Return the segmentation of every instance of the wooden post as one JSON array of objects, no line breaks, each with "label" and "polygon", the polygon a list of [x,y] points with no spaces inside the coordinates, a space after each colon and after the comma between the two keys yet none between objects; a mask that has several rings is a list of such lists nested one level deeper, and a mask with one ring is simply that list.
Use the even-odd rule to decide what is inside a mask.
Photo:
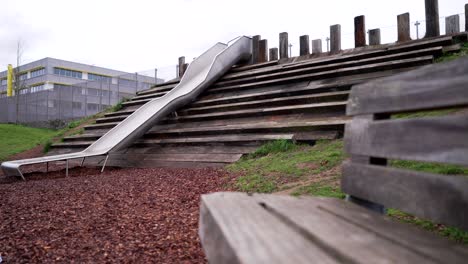
[{"label": "wooden post", "polygon": [[312,40],[312,54],[318,54],[322,53],[322,43],[321,39],[314,39],[316,40]]},{"label": "wooden post", "polygon": [[268,60],[268,43],[266,39],[262,39],[264,40],[260,40],[259,45],[259,49],[258,62],[260,63],[269,61]]},{"label": "wooden post", "polygon": [[425,9],[426,29],[426,33],[425,38],[432,37],[436,37],[440,35],[439,21],[438,0],[425,0]]},{"label": "wooden post", "polygon": [[185,73],[189,65],[189,63],[184,63],[183,67],[183,71],[182,75]]},{"label": "wooden post", "polygon": [[184,71],[185,58],[186,57],[182,56],[180,58],[179,56],[178,63],[178,76],[180,79],[183,75]]},{"label": "wooden post", "polygon": [[405,13],[397,16],[398,32],[398,42],[403,42],[411,40],[410,33],[410,15],[409,13]]},{"label": "wooden post", "polygon": [[366,40],[365,21],[365,16],[361,15],[354,18],[354,31],[355,43],[355,47],[361,47],[366,46]]},{"label": "wooden post", "polygon": [[330,48],[330,52],[335,53],[341,51],[341,26],[338,24],[330,26],[330,43],[331,41]]},{"label": "wooden post", "polygon": [[309,43],[309,37],[308,35],[307,35],[300,36],[300,40],[299,38],[300,44],[300,56],[308,55],[310,54]]},{"label": "wooden post", "polygon": [[381,38],[380,29],[371,29],[373,30],[369,30],[369,45],[380,45],[381,43]]},{"label": "wooden post", "polygon": [[258,63],[259,61],[259,42],[261,38],[261,36],[260,35],[256,35],[252,37],[252,54],[251,63],[254,64]]},{"label": "wooden post", "polygon": [[270,48],[269,51],[269,61],[273,61],[278,60],[278,48]]},{"label": "wooden post", "polygon": [[287,58],[289,58],[288,51],[288,34],[287,32],[283,32],[279,34],[279,55],[280,59]]},{"label": "wooden post", "polygon": [[458,14],[456,15],[449,16],[445,18],[445,34],[448,35],[455,34],[460,32],[459,20],[459,16]]}]

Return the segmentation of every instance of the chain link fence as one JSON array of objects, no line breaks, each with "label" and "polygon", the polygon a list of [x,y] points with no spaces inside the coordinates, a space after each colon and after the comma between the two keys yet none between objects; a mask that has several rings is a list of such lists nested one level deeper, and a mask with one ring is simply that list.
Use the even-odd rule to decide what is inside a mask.
[{"label": "chain link fence", "polygon": [[[60,84],[54,83],[52,88],[45,88],[45,84],[39,91],[36,87],[23,88],[16,96],[0,98],[0,123],[18,123],[36,127],[59,128],[64,126],[70,121],[93,115],[134,96],[139,91],[148,89],[155,84],[166,81],[160,77],[156,70],[149,70],[132,74],[127,74],[111,77],[103,77],[98,80],[91,80],[71,85]],[[44,80],[48,79],[44,75]],[[173,76],[166,75],[170,78]]]}]

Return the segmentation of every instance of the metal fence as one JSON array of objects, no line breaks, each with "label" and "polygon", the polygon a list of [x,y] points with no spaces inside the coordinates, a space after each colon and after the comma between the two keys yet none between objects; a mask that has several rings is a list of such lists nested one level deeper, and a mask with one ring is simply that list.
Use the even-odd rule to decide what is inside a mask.
[{"label": "metal fence", "polygon": [[99,80],[87,81],[71,85],[59,84],[55,83],[52,88],[38,91],[31,87],[23,89],[16,96],[0,98],[0,123],[18,123],[38,127],[59,128],[63,126],[68,122],[88,116],[93,115],[120,102],[126,98],[131,98],[139,91],[147,89],[156,83],[156,76],[159,84],[164,81],[156,74],[158,73],[153,70],[131,74],[127,74],[119,76],[103,78]]}]

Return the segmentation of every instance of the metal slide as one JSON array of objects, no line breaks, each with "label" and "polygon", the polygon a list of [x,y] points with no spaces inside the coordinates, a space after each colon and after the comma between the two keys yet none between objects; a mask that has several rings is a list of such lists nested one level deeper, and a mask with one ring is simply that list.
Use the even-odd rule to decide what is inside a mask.
[{"label": "metal slide", "polygon": [[109,153],[115,152],[126,148],[143,135],[154,125],[168,115],[183,106],[195,100],[200,93],[212,84],[231,68],[233,65],[241,60],[246,60],[251,56],[252,48],[252,42],[250,37],[241,36],[233,40],[228,44],[218,43],[197,58],[190,64],[178,85],[162,97],[153,99],[142,106],[112,129],[83,151],[74,153],[20,160],[3,162],[1,167],[5,175],[10,176],[17,176],[24,177],[20,170],[20,166],[41,163],[46,163],[56,161],[66,161],[66,172],[68,175],[68,161],[72,159],[82,159],[83,164],[85,157],[102,156],[106,156],[102,170],[104,169]]}]

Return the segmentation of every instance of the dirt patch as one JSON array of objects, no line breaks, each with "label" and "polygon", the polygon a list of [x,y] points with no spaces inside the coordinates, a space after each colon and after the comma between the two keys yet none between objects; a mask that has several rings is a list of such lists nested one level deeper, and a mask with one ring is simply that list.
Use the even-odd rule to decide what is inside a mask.
[{"label": "dirt patch", "polygon": [[297,167],[300,169],[305,169],[314,170],[320,168],[320,165],[319,165],[315,163],[309,162],[304,162],[306,163],[301,163],[297,164]]},{"label": "dirt patch", "polygon": [[0,184],[0,254],[6,263],[47,263],[54,262],[65,263],[76,262],[97,263],[112,262],[201,263],[206,262],[198,238],[198,222],[199,200],[201,194],[222,190],[231,179],[226,171],[218,169],[121,169],[109,168],[102,175],[97,168],[76,168],[70,170],[72,177],[64,178],[64,170],[54,171],[46,175],[40,172],[25,175],[29,181]]},{"label": "dirt patch", "polygon": [[275,194],[286,195],[290,195],[302,187],[310,185],[316,183],[327,182],[327,186],[328,185],[335,187],[339,187],[340,183],[337,175],[340,175],[341,171],[341,165],[332,168],[332,169],[316,174],[311,174],[301,178],[302,180],[286,184],[281,186],[281,191],[273,193]]}]

